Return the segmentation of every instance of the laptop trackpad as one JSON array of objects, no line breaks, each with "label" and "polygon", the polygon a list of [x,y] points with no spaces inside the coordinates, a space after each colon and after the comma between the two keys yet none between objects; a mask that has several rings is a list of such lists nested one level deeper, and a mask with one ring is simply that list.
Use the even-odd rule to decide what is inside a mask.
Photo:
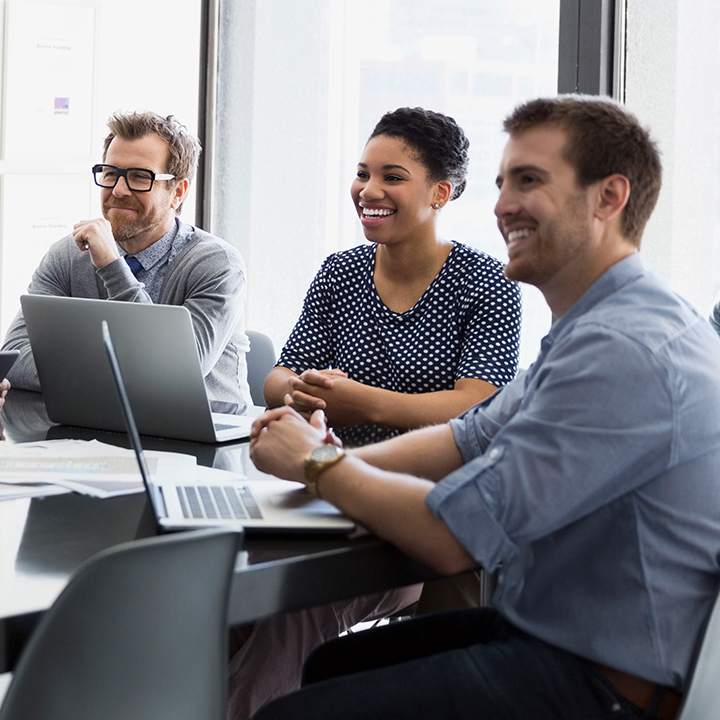
[{"label": "laptop trackpad", "polygon": [[337,515],[339,511],[331,504],[321,499],[313,497],[303,488],[298,488],[297,490],[287,491],[273,495],[267,499],[276,507],[283,509],[291,509],[318,515],[322,514]]}]

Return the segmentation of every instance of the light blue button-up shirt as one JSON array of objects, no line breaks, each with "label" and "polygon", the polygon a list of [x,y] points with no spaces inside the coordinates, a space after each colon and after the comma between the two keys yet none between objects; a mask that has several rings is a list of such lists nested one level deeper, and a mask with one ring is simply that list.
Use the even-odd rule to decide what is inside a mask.
[{"label": "light blue button-up shirt", "polygon": [[714,600],[720,576],[720,340],[707,321],[643,267],[637,253],[614,265],[555,323],[543,341],[537,362],[485,402],[450,423],[465,465],[439,482],[427,498],[428,507],[445,522],[465,549],[487,569],[500,568],[500,583],[493,602],[512,623],[539,638],[588,659],[661,683],[682,689],[698,634]]}]

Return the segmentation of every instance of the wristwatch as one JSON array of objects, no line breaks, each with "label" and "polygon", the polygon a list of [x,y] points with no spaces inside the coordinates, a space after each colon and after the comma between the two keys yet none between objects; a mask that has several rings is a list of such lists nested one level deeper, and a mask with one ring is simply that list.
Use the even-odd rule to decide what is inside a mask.
[{"label": "wristwatch", "polygon": [[312,450],[306,455],[304,468],[305,478],[305,483],[308,490],[313,496],[319,497],[317,486],[318,479],[321,474],[330,467],[340,461],[345,455],[345,451],[341,448],[335,445],[329,443],[317,447]]}]

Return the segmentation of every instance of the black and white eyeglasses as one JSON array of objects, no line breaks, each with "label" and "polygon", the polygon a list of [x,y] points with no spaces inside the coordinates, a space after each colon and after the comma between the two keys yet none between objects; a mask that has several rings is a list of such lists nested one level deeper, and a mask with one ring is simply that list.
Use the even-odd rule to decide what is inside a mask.
[{"label": "black and white eyeglasses", "polygon": [[130,168],[122,169],[112,165],[102,164],[93,165],[92,171],[96,185],[105,188],[111,189],[115,187],[121,177],[124,177],[129,190],[136,192],[147,192],[151,191],[156,180],[172,180],[175,176],[171,174],[157,174],[148,169],[140,168]]}]

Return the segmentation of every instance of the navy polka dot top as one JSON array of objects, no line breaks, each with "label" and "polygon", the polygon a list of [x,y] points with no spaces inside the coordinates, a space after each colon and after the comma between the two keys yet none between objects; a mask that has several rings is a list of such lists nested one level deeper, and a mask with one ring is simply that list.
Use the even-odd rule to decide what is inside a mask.
[{"label": "navy polka dot top", "polygon": [[[504,277],[501,263],[487,254],[459,243],[455,244],[437,276],[412,309],[398,314],[385,306],[377,293],[373,279],[376,245],[364,245],[330,255],[323,263],[306,296],[302,313],[276,363],[299,374],[308,369],[340,368],[354,381],[398,392],[415,394],[452,389],[457,380],[463,378],[481,379],[499,387],[509,382],[517,372],[521,307],[519,287]],[[400,434],[402,430],[366,423],[350,427],[336,428],[336,433],[348,447],[364,445]]]}]

